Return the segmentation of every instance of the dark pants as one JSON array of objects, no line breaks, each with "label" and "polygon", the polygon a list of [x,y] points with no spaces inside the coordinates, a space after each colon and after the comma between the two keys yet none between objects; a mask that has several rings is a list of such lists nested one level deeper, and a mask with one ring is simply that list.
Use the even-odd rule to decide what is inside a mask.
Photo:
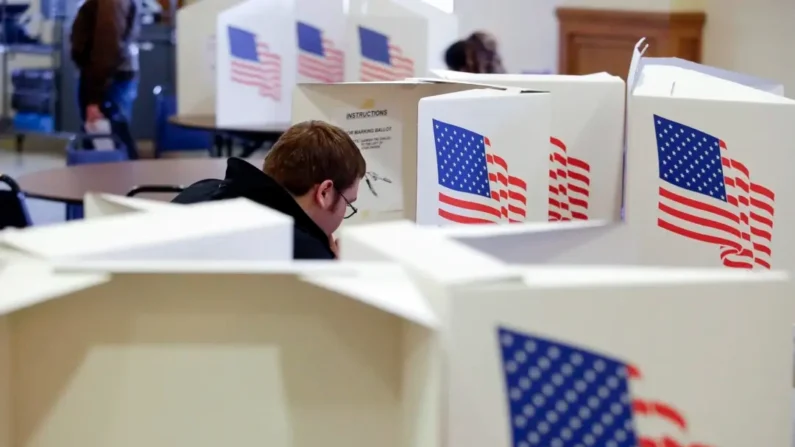
[{"label": "dark pants", "polygon": [[[99,106],[102,113],[110,122],[112,132],[126,148],[129,158],[133,160],[138,159],[138,153],[136,144],[131,132],[132,107],[137,97],[138,85],[138,78],[114,80],[109,88],[103,101]],[[82,78],[78,83],[78,103],[81,119],[85,125],[87,103],[84,92]]]}]

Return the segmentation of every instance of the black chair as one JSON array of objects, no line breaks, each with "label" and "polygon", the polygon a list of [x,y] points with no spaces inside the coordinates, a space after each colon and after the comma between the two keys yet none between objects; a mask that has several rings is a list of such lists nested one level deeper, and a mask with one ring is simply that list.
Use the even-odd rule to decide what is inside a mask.
[{"label": "black chair", "polygon": [[125,195],[128,197],[133,197],[139,194],[150,193],[175,193],[177,194],[184,191],[185,187],[176,185],[144,185],[140,186],[136,186]]},{"label": "black chair", "polygon": [[9,176],[0,173],[0,183],[6,185],[9,189],[0,190],[0,230],[9,227],[23,228],[33,225],[27,208],[25,196],[16,181]]}]

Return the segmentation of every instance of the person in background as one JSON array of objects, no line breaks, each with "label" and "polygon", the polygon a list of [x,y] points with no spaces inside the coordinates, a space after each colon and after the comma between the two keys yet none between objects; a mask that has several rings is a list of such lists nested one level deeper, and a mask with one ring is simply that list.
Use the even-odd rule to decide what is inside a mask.
[{"label": "person in background", "polygon": [[337,255],[337,245],[332,235],[346,218],[353,216],[358,211],[354,205],[357,199],[359,184],[366,172],[366,164],[360,150],[344,130],[322,121],[310,121],[294,125],[285,132],[269,151],[261,170],[242,159],[230,158],[227,163],[226,177],[222,180],[210,179],[197,182],[178,195],[172,202],[186,204],[243,197],[291,216],[294,221],[293,259],[335,259]]},{"label": "person in background", "polygon": [[445,52],[445,62],[449,70],[456,71],[466,71],[467,65],[467,46],[466,42],[459,40],[451,45]]},{"label": "person in background", "polygon": [[71,35],[71,57],[79,72],[78,91],[78,103],[82,120],[86,126],[103,119],[110,121],[112,131],[126,147],[130,159],[138,159],[138,153],[130,128],[133,104],[137,96],[138,79],[137,74],[139,69],[137,41],[140,29],[140,0],[85,0],[80,6],[72,26]]},{"label": "person in background", "polygon": [[482,31],[478,31],[469,36],[466,40],[468,71],[475,73],[506,73],[501,57],[499,53],[496,39],[492,34]]}]

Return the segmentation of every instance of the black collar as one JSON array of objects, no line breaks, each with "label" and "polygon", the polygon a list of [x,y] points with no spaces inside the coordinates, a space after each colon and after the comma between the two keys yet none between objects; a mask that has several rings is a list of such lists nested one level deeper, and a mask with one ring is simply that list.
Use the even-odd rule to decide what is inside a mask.
[{"label": "black collar", "polygon": [[242,159],[233,157],[227,160],[227,168],[223,186],[229,190],[233,195],[246,198],[290,216],[294,219],[294,226],[325,243],[329,242],[328,237],[325,233],[306,213],[295,200],[292,195],[273,179],[258,168]]}]

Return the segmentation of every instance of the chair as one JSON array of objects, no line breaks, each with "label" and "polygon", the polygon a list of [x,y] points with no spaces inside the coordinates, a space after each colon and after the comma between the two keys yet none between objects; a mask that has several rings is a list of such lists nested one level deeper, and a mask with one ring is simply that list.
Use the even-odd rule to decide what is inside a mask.
[{"label": "chair", "polygon": [[185,186],[169,185],[144,185],[142,186],[137,186],[131,190],[125,195],[128,197],[133,197],[139,194],[148,193],[179,193],[185,190]]},{"label": "chair", "polygon": [[156,105],[155,116],[155,130],[154,153],[155,158],[159,158],[164,152],[183,151],[210,151],[213,146],[213,136],[211,132],[184,128],[170,123],[168,119],[177,113],[176,97],[166,93],[161,86],[156,86],[153,91]]},{"label": "chair", "polygon": [[[72,166],[88,164],[119,162],[128,161],[128,155],[125,146],[121,143],[117,137],[109,135],[84,135],[86,134],[71,138],[67,144],[66,153],[66,162],[67,166]],[[114,140],[115,149],[111,150],[96,150],[87,148],[92,140],[109,138]],[[83,208],[82,204],[67,204],[66,209],[66,220],[83,219]]]},{"label": "chair", "polygon": [[4,174],[0,174],[0,183],[5,184],[9,189],[0,190],[0,230],[9,227],[24,228],[32,225],[32,223],[26,203],[25,196],[14,179]]}]

